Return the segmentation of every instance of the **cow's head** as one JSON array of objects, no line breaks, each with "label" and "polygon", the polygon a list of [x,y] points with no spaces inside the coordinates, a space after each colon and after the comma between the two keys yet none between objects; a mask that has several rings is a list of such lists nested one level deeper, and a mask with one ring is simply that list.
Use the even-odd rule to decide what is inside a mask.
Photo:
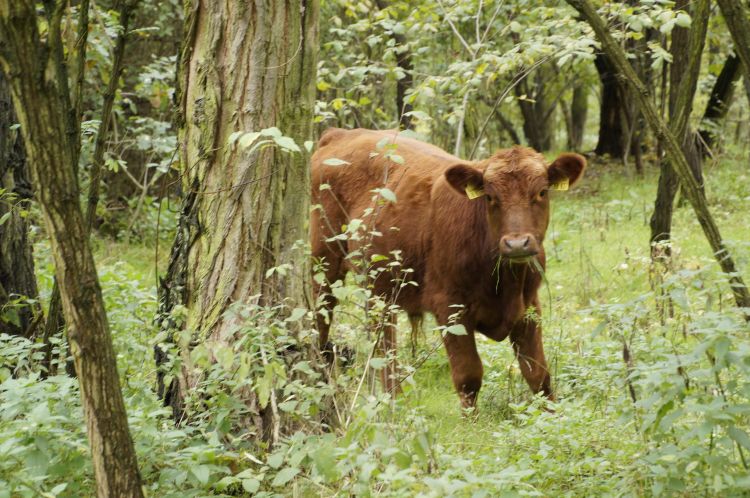
[{"label": "cow's head", "polygon": [[578,154],[564,153],[549,165],[543,156],[532,149],[523,147],[501,150],[488,160],[475,164],[458,164],[451,167],[445,173],[447,181],[459,194],[484,205],[486,209],[489,228],[493,240],[499,244],[500,255],[512,262],[524,262],[539,253],[549,221],[549,193],[550,189],[565,190],[580,179],[586,164],[585,158]]}]

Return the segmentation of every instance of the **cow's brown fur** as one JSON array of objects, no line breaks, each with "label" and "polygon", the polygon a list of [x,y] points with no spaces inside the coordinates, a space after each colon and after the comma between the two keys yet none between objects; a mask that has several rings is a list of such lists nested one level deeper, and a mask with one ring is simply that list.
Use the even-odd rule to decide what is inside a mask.
[{"label": "cow's brown fur", "polygon": [[[443,338],[450,362],[453,383],[465,407],[474,406],[484,370],[475,345],[474,331],[498,341],[510,336],[522,373],[533,391],[554,398],[543,350],[539,321],[529,317],[528,309],[541,313],[537,292],[542,278],[528,261],[533,254],[543,268],[546,260],[542,244],[549,219],[548,186],[567,176],[571,184],[578,180],[586,164],[582,156],[565,153],[550,165],[533,149],[518,146],[499,151],[488,159],[471,163],[460,159],[432,145],[400,136],[397,131],[350,130],[332,129],[325,131],[312,158],[312,192],[314,208],[310,226],[313,256],[326,262],[326,281],[314,288],[329,313],[321,314],[318,321],[321,345],[327,344],[332,309],[336,303],[327,284],[343,278],[349,269],[346,254],[361,248],[367,254],[390,255],[393,250],[401,250],[402,267],[414,269],[409,278],[418,284],[406,286],[395,293],[394,275],[385,273],[374,282],[375,292],[385,296],[396,296],[396,303],[412,317],[431,311],[440,325],[448,325],[450,316],[463,306],[457,321],[467,330],[467,335],[448,334]],[[377,229],[383,236],[358,240],[330,241],[353,218],[362,219],[369,229]],[[376,207],[366,216],[367,209],[375,207],[373,189],[385,187],[396,193],[397,201]],[[471,201],[463,191],[468,182],[483,188],[486,195]],[[388,158],[384,150],[377,150],[383,139],[396,146],[392,153],[404,159],[403,164]],[[395,325],[386,328],[386,349],[395,349]],[[327,165],[323,162],[332,158],[347,161],[348,165]],[[385,381],[387,389],[395,387],[392,382]]]}]

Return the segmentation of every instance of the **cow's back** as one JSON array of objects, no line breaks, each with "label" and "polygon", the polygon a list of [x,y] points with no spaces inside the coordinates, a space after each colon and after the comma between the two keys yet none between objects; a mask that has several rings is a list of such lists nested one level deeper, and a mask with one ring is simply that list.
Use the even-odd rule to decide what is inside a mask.
[{"label": "cow's back", "polygon": [[[352,219],[361,219],[368,229],[380,231],[381,236],[346,242],[346,250],[351,251],[365,245],[365,253],[390,256],[396,249],[403,259],[403,267],[415,270],[410,276],[422,287],[431,236],[430,223],[432,205],[431,196],[433,184],[440,179],[447,168],[462,161],[439,148],[414,139],[403,137],[395,130],[378,131],[361,129],[347,130],[333,128],[326,131],[320,139],[318,149],[312,159],[312,186],[313,204],[321,205],[322,211],[313,214],[313,223],[320,225],[316,236],[330,238],[341,232],[342,226]],[[400,303],[406,310],[421,308],[417,288],[412,288]],[[396,197],[396,202],[373,202],[374,189],[387,187]],[[382,279],[381,291],[385,291],[391,283],[390,277]]]}]

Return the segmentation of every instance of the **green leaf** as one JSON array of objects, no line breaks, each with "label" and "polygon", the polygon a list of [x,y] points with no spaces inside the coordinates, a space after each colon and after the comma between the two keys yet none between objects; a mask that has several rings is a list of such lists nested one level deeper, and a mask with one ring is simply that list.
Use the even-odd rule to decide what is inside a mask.
[{"label": "green leaf", "polygon": [[388,359],[384,358],[375,357],[370,360],[370,367],[374,369],[374,370],[378,370],[383,368],[387,365],[387,360]]},{"label": "green leaf", "polygon": [[274,138],[278,138],[283,136],[280,130],[276,127],[272,127],[264,129],[260,132],[260,133],[265,136],[273,137]]},{"label": "green leaf", "polygon": [[257,131],[252,133],[246,133],[242,135],[238,142],[240,147],[244,149],[251,146],[257,139],[261,135]]},{"label": "green leaf", "polygon": [[687,13],[683,12],[679,12],[676,17],[675,20],[675,24],[680,27],[684,28],[688,28],[691,24],[692,21],[690,16]]},{"label": "green leaf", "polygon": [[9,219],[11,215],[11,211],[7,211],[1,218],[0,216],[0,226],[1,226]]},{"label": "green leaf", "polygon": [[297,144],[296,144],[292,138],[284,136],[279,137],[274,137],[273,140],[283,149],[287,151],[300,152],[302,151]]},{"label": "green leaf", "polygon": [[63,492],[66,488],[68,484],[69,483],[63,483],[56,486],[50,490],[50,493],[54,495],[58,495]]},{"label": "green leaf", "polygon": [[256,479],[243,479],[242,482],[243,489],[252,495],[258,491],[260,487],[260,481]]},{"label": "green leaf", "polygon": [[277,487],[282,486],[286,484],[294,478],[300,471],[300,469],[293,467],[286,467],[279,472],[274,479],[271,484],[273,487]]},{"label": "green leaf", "polygon": [[294,309],[293,309],[290,315],[285,321],[290,322],[294,322],[298,321],[306,315],[307,311],[306,309],[302,308],[296,308]]},{"label": "green leaf", "polygon": [[238,131],[237,132],[233,132],[229,137],[227,143],[230,145],[234,144],[244,133],[245,132]]},{"label": "green leaf", "polygon": [[209,467],[202,465],[191,467],[191,471],[201,484],[205,485],[208,481],[210,476],[210,471]]},{"label": "green leaf", "polygon": [[395,203],[397,199],[395,193],[391,190],[387,188],[382,188],[378,190],[381,197],[390,202]]},{"label": "green leaf", "polygon": [[446,328],[446,333],[452,334],[455,335],[468,335],[466,330],[464,326],[461,324],[455,324]]},{"label": "green leaf", "polygon": [[736,442],[740,445],[749,450],[750,450],[750,438],[746,432],[736,427],[729,427],[727,430],[728,435]]},{"label": "green leaf", "polygon": [[267,464],[272,468],[276,469],[280,467],[284,460],[284,452],[278,452],[269,456],[267,460]]},{"label": "green leaf", "polygon": [[323,161],[323,164],[331,166],[335,166],[350,165],[351,163],[347,161],[336,158],[330,158]]}]

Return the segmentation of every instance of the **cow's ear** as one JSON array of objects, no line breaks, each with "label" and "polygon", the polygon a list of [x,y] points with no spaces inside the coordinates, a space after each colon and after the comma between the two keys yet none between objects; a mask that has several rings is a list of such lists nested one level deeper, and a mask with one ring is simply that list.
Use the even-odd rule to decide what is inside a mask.
[{"label": "cow's ear", "polygon": [[563,153],[548,167],[548,179],[551,190],[566,190],[580,179],[586,166],[586,160],[583,156],[573,153]]},{"label": "cow's ear", "polygon": [[459,193],[466,196],[470,199],[474,199],[484,195],[483,184],[483,172],[476,168],[465,164],[457,164],[449,168],[445,173],[446,181]]}]

